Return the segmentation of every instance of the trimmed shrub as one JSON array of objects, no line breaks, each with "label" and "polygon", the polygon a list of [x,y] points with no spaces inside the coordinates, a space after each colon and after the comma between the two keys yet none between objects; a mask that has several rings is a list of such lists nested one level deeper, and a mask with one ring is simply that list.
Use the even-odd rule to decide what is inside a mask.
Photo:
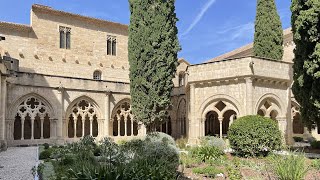
[{"label": "trimmed shrub", "polygon": [[52,149],[47,149],[43,151],[42,151],[39,156],[39,159],[42,160],[46,159],[50,159],[52,153]]},{"label": "trimmed shrub", "polygon": [[256,156],[267,155],[270,151],[275,150],[279,150],[282,144],[282,140],[281,133],[276,122],[273,120],[265,117],[259,116],[246,116],[238,119],[231,125],[228,134],[228,139],[229,137],[231,147],[237,155],[248,157],[246,156]]},{"label": "trimmed shrub", "polygon": [[297,142],[302,142],[303,140],[303,138],[301,137],[293,137],[294,141]]},{"label": "trimmed shrub", "polygon": [[146,141],[157,142],[165,142],[171,145],[176,146],[175,141],[171,136],[165,133],[159,132],[154,132],[147,134],[147,135],[145,139]]},{"label": "trimmed shrub", "polygon": [[200,144],[203,146],[213,146],[218,148],[222,150],[224,150],[226,148],[226,144],[224,140],[220,138],[212,136],[204,136],[206,137],[202,137],[200,140]]},{"label": "trimmed shrub", "polygon": [[49,144],[48,143],[44,143],[44,145],[43,143],[44,149],[49,149]]},{"label": "trimmed shrub", "polygon": [[320,141],[314,141],[310,143],[311,147],[314,149],[320,149]]}]

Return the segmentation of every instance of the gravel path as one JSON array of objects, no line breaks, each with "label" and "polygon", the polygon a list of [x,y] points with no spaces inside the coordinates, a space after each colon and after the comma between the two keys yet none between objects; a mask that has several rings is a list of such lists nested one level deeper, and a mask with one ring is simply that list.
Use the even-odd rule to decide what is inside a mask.
[{"label": "gravel path", "polygon": [[37,147],[9,147],[7,151],[3,152],[0,152],[0,180],[32,180],[33,178],[31,171],[32,167],[36,165],[37,149]]}]

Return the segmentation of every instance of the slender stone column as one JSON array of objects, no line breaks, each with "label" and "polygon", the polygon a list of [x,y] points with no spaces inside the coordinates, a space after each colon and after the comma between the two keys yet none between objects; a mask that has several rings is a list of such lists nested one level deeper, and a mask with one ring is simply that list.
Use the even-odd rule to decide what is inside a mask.
[{"label": "slender stone column", "polygon": [[77,136],[76,133],[77,135],[77,119],[75,119],[74,122],[74,138],[78,137]]},{"label": "slender stone column", "polygon": [[82,137],[84,137],[85,133],[85,121],[86,121],[85,117],[82,117]]},{"label": "slender stone column", "polygon": [[121,136],[120,133],[121,135],[120,130],[120,125],[121,119],[122,118],[118,119],[118,136]]},{"label": "slender stone column", "polygon": [[93,129],[92,122],[93,124],[93,119],[90,118],[90,136],[93,136]]},{"label": "slender stone column", "polygon": [[[40,119],[41,123],[41,139],[43,139],[43,130],[44,118],[42,118]],[[52,124],[51,122],[50,125]],[[51,131],[50,130],[50,132],[51,132]]]},{"label": "slender stone column", "polygon": [[133,126],[134,122],[135,121],[131,120],[131,136],[134,136],[134,131]]},{"label": "slender stone column", "polygon": [[35,118],[33,117],[31,117],[31,140],[35,139],[34,138],[34,124]]},{"label": "slender stone column", "polygon": [[106,93],[105,100],[105,115],[104,130],[103,132],[105,137],[108,136],[110,136],[110,131],[109,133],[110,125],[110,101],[111,91],[107,91]]},{"label": "slender stone column", "polygon": [[220,131],[220,137],[222,140],[223,133],[222,135],[223,131],[222,129],[223,127],[223,117],[219,117]]},{"label": "slender stone column", "polygon": [[58,112],[59,112],[58,117],[57,128],[56,126],[57,130],[57,138],[59,139],[63,139],[63,121],[64,105],[64,89],[62,85],[61,84],[58,90],[58,91],[60,95],[59,101],[60,105],[60,108]]},{"label": "slender stone column", "polygon": [[246,101],[245,99],[246,105],[246,115],[252,115],[256,113],[253,113],[253,82],[251,77],[247,77],[246,79],[245,77],[246,87]]},{"label": "slender stone column", "polygon": [[21,140],[24,140],[24,125],[25,117],[21,117]]},{"label": "slender stone column", "polygon": [[127,117],[126,115],[124,119],[125,125],[124,124],[125,128],[124,126],[125,136],[129,135],[127,133]]}]

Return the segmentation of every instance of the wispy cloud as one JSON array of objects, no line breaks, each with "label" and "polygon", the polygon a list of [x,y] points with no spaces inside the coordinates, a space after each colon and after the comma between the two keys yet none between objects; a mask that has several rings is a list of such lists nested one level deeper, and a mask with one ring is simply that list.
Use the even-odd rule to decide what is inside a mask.
[{"label": "wispy cloud", "polygon": [[201,10],[190,25],[187,29],[181,36],[184,36],[188,34],[200,21],[204,15],[208,10],[216,1],[217,0],[208,0],[208,1],[201,9]]},{"label": "wispy cloud", "polygon": [[226,33],[231,35],[228,39],[232,41],[241,37],[242,38],[247,36],[251,36],[253,34],[254,30],[254,24],[253,22],[249,22],[249,23],[244,24],[232,27],[226,28],[221,31],[218,32],[218,34],[226,34]]}]

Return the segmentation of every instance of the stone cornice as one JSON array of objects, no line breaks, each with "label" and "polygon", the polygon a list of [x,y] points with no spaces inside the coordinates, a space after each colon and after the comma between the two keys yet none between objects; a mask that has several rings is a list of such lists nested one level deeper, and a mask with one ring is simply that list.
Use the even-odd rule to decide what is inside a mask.
[{"label": "stone cornice", "polygon": [[9,30],[24,32],[28,32],[27,33],[32,31],[32,27],[28,25],[13,23],[0,21],[0,29]]},{"label": "stone cornice", "polygon": [[50,7],[37,4],[33,4],[35,5],[32,5],[32,11],[35,12],[43,13],[51,15],[55,15],[59,16],[68,17],[79,20],[85,22],[87,22],[102,26],[111,26],[116,27],[123,30],[127,31],[128,29],[128,25],[113,22],[100,19],[86,16],[81,15],[58,10],[56,10]]}]

